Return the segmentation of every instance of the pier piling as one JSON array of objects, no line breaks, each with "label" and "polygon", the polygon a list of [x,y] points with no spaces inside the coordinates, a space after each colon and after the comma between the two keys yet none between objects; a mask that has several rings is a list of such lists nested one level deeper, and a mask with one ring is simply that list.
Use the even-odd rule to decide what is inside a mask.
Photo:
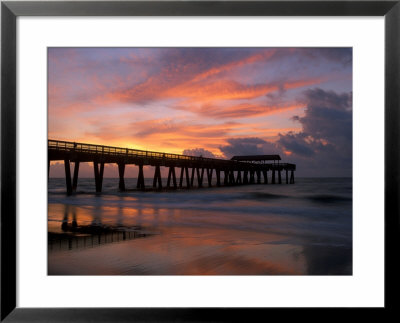
[{"label": "pier piling", "polygon": [[257,184],[260,184],[261,182],[261,171],[260,170],[256,170],[257,180]]},{"label": "pier piling", "polygon": [[290,183],[290,184],[294,184],[295,183],[294,180],[294,172],[295,171],[291,170]]},{"label": "pier piling", "polygon": [[250,170],[250,184],[254,184],[255,182],[255,177],[254,179],[255,171],[254,170]]},{"label": "pier piling", "polygon": [[193,187],[194,183],[195,172],[195,168],[194,167],[192,168],[191,179],[190,186]]},{"label": "pier piling", "polygon": [[[95,183],[96,188],[96,192],[99,193],[102,191],[102,186],[104,170],[104,162],[99,163],[95,161],[96,162],[93,162],[94,167]],[[100,170],[99,168],[100,165]]]},{"label": "pier piling", "polygon": [[224,170],[224,186],[227,186],[229,183],[229,172],[228,170]]},{"label": "pier piling", "polygon": [[216,173],[217,185],[216,183],[217,187],[219,187],[221,186],[220,175],[220,170],[218,169],[216,169]]},{"label": "pier piling", "polygon": [[121,191],[125,191],[125,183],[124,179],[125,165],[124,163],[118,163],[119,181],[119,190]]},{"label": "pier piling", "polygon": [[248,178],[248,171],[246,170],[244,170],[243,175],[243,184],[245,184],[245,185],[249,183]]},{"label": "pier piling", "polygon": [[72,193],[71,173],[70,168],[70,164],[69,159],[66,159],[64,160],[65,172],[66,185],[67,191],[67,195],[71,195]]},{"label": "pier piling", "polygon": [[72,189],[73,192],[76,192],[78,180],[78,176],[80,163],[79,161],[75,161],[74,170],[73,178]]},{"label": "pier piling", "polygon": [[268,184],[268,181],[267,170],[263,170],[264,184]]},{"label": "pier piling", "polygon": [[[172,178],[173,186],[176,190],[177,186],[176,175],[175,171],[175,167],[169,167],[169,170],[167,182],[167,186],[169,189],[171,181],[171,176]],[[182,187],[183,173],[183,167],[181,170],[180,187]]]},{"label": "pier piling", "polygon": [[144,190],[145,188],[144,176],[143,169],[143,165],[141,164],[138,165],[139,168],[137,184],[137,188],[140,189]]},{"label": "pier piling", "polygon": [[162,187],[162,181],[160,167],[158,164],[155,168],[155,172],[153,182],[153,188],[156,188],[158,185],[158,189],[161,189]]},{"label": "pier piling", "polygon": [[242,184],[241,171],[239,170],[238,169],[237,174],[236,184]]},{"label": "pier piling", "polygon": [[213,169],[211,168],[212,169],[207,169],[206,172],[207,172],[208,186],[211,187],[212,185],[212,177]]}]

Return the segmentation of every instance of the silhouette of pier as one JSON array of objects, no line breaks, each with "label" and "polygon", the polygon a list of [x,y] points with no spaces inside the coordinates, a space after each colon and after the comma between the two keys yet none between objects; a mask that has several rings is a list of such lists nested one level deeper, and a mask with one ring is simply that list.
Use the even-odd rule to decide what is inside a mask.
[{"label": "silhouette of pier", "polygon": [[[50,172],[50,161],[64,161],[67,194],[71,195],[77,188],[80,162],[86,162],[93,163],[96,192],[101,192],[104,172],[104,164],[109,163],[118,164],[119,184],[119,191],[126,191],[124,176],[126,165],[138,165],[137,189],[145,190],[145,184],[143,166],[154,166],[153,189],[163,189],[161,167],[169,168],[166,188],[183,188],[202,187],[206,185],[211,188],[214,174],[216,179],[216,187],[227,186],[257,184],[282,184],[282,170],[285,174],[286,184],[294,184],[294,173],[297,165],[288,163],[280,163],[281,157],[276,155],[235,156],[230,160],[209,158],[140,150],[82,143],[54,140],[48,140],[48,172]],[[74,170],[72,176],[70,166],[74,162]],[[176,168],[180,173],[179,178],[176,173]],[[267,175],[271,173],[269,180]],[[197,179],[197,186],[194,180]]]}]

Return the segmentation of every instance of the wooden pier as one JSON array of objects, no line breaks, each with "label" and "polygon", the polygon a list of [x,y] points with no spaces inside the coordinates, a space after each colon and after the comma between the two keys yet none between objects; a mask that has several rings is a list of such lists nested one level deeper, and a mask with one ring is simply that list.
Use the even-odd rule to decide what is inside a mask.
[{"label": "wooden pier", "polygon": [[[211,188],[213,176],[216,176],[216,187],[225,186],[260,184],[282,184],[282,171],[284,171],[286,184],[294,184],[294,173],[296,164],[280,163],[280,155],[235,156],[230,160],[199,157],[168,153],[147,151],[125,148],[52,140],[48,140],[48,172],[50,172],[50,161],[63,161],[65,166],[66,191],[69,196],[77,189],[80,162],[86,162],[93,163],[96,192],[101,192],[103,179],[104,167],[105,163],[114,163],[118,165],[119,181],[119,191],[126,191],[124,176],[125,166],[130,164],[138,166],[137,189],[145,190],[143,166],[154,166],[153,188],[162,189],[161,167],[168,167],[168,175],[166,188],[177,189],[207,186]],[[74,171],[71,175],[70,164],[74,162]],[[180,172],[178,178],[176,169]],[[271,173],[269,180],[267,175]]]}]

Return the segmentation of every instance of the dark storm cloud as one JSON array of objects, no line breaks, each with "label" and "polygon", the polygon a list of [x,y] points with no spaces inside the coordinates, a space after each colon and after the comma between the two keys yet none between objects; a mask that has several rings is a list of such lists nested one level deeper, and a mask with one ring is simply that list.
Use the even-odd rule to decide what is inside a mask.
[{"label": "dark storm cloud", "polygon": [[282,150],[275,144],[264,140],[259,138],[232,138],[227,140],[228,144],[224,146],[218,147],[221,151],[227,158],[231,158],[232,156],[239,155],[254,155],[271,154],[275,154],[282,153]]},{"label": "dark storm cloud", "polygon": [[309,136],[317,140],[327,140],[330,144],[345,145],[351,143],[352,137],[352,93],[346,93],[338,94],[332,91],[325,91],[321,89],[313,89],[304,92],[304,99],[307,106],[304,117],[295,116],[294,119],[302,124],[303,129],[301,133],[301,137],[305,137]]},{"label": "dark storm cloud", "polygon": [[335,176],[351,176],[352,160],[352,93],[346,93],[339,94],[332,91],[325,91],[321,89],[315,89],[304,92],[304,102],[307,106],[304,117],[296,116],[292,119],[302,124],[302,131],[298,133],[291,132],[286,134],[280,134],[280,138],[277,143],[286,150],[292,152],[291,159],[299,161],[306,168],[318,167],[320,170]]},{"label": "dark storm cloud", "polygon": [[237,155],[281,154],[282,159],[286,162],[296,163],[302,176],[351,176],[352,168],[352,93],[338,93],[317,88],[305,91],[301,100],[306,106],[304,116],[295,116],[291,119],[302,124],[302,130],[296,133],[290,132],[283,134],[279,134],[279,139],[275,144],[257,137],[249,138],[232,138],[227,140],[228,144],[218,148],[228,158]]},{"label": "dark storm cloud", "polygon": [[310,144],[305,141],[304,135],[300,134],[295,134],[291,132],[283,136],[280,136],[280,139],[279,144],[284,147],[288,150],[297,155],[298,155],[306,157],[310,157],[314,156],[315,152],[312,148]]}]

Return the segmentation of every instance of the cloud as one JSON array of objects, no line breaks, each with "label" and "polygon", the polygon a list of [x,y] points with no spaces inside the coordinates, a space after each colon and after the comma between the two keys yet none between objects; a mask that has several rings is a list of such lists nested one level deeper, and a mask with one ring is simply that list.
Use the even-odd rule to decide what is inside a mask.
[{"label": "cloud", "polygon": [[277,49],[271,49],[269,50],[265,50],[259,53],[253,54],[238,60],[233,61],[226,64],[223,64],[219,66],[213,67],[197,75],[192,81],[199,81],[219,74],[224,72],[229,71],[235,68],[261,61],[266,61],[274,55]]},{"label": "cloud", "polygon": [[[145,105],[151,102],[177,98],[188,103],[210,102],[220,100],[236,100],[251,99],[266,95],[281,88],[287,90],[321,82],[317,79],[304,79],[292,81],[288,78],[278,84],[265,78],[256,83],[252,79],[247,82],[243,80],[240,69],[259,63],[265,65],[279,52],[290,52],[276,49],[252,49],[243,50],[226,48],[217,50],[208,48],[198,49],[138,49],[132,52],[120,48],[113,56],[107,48],[93,50],[91,54],[87,49],[66,50],[74,54],[63,55],[62,51],[51,51],[50,60],[50,86],[61,88],[61,91],[50,90],[50,107],[63,107],[71,105],[77,102],[84,102],[88,109],[92,106],[112,105],[114,103],[133,103]],[[235,80],[230,72],[238,73]],[[258,68],[254,73],[262,73]]]},{"label": "cloud", "polygon": [[203,104],[200,108],[191,110],[200,115],[222,119],[231,119],[251,117],[271,114],[281,112],[287,110],[291,110],[300,108],[303,106],[300,104],[296,104],[289,102],[284,105],[276,105],[243,103],[241,104],[226,106],[226,107],[209,104]]},{"label": "cloud", "polygon": [[308,56],[312,59],[316,59],[318,56],[330,61],[342,64],[344,66],[348,65],[352,63],[352,50],[351,46],[346,48],[305,48],[301,49],[304,55]]},{"label": "cloud", "polygon": [[203,148],[196,148],[192,149],[185,149],[182,153],[183,155],[194,156],[199,156],[207,158],[219,158],[211,152]]},{"label": "cloud", "polygon": [[[201,146],[215,154],[219,153],[218,145],[225,143],[225,138],[230,136],[234,133],[240,132],[244,126],[247,127],[258,125],[248,123],[244,124],[233,122],[227,122],[212,124],[197,122],[190,122],[168,118],[130,122],[128,117],[127,122],[118,124],[113,123],[95,127],[92,131],[86,131],[84,135],[87,141],[101,144],[107,141],[109,145],[156,151],[165,151],[173,153],[180,153],[185,149],[194,149]],[[99,123],[94,118],[93,123]],[[86,142],[81,138],[76,140]]]},{"label": "cloud", "polygon": [[294,116],[293,120],[301,124],[301,132],[290,131],[284,134],[279,134],[277,142],[271,142],[258,137],[246,138],[236,138],[226,139],[227,145],[221,145],[219,148],[226,158],[230,158],[235,155],[280,154],[284,162],[291,162],[296,164],[298,169],[303,176],[351,176],[352,168],[352,93],[337,93],[333,91],[318,89],[304,91],[301,101],[306,107],[304,116]]},{"label": "cloud", "polygon": [[[266,154],[275,153],[284,154],[284,158],[303,166],[318,168],[322,165],[332,168],[351,165],[352,146],[348,144],[352,129],[351,106],[351,93],[338,93],[344,89],[351,90],[351,82],[338,82],[342,79],[350,80],[352,52],[350,48],[49,48],[49,107],[48,130],[51,138],[178,153],[187,150],[203,149],[215,155],[226,155],[256,153]],[[299,98],[300,93],[311,86],[316,86],[334,90],[313,89],[303,92],[303,96]]]},{"label": "cloud", "polygon": [[[307,168],[313,168],[317,167],[321,173],[330,174],[335,174],[335,176],[351,176],[352,168],[352,93],[337,93],[333,91],[326,91],[318,88],[308,90],[304,92],[303,100],[307,106],[305,110],[305,115],[301,117],[296,116],[292,119],[298,122],[302,125],[302,129],[299,133],[290,132],[286,134],[280,134],[277,142],[283,149],[292,153],[290,158],[297,159]],[[337,171],[332,173],[333,169]]]},{"label": "cloud", "polygon": [[303,134],[296,134],[292,132],[288,132],[290,133],[284,135],[280,135],[279,145],[280,145],[293,154],[305,157],[312,157],[315,155],[315,151],[311,146],[309,142],[306,142]]},{"label": "cloud", "polygon": [[219,148],[222,153],[229,159],[234,156],[239,155],[251,155],[274,154],[282,154],[282,150],[275,143],[269,142],[260,138],[253,137],[255,138],[232,138],[227,140],[228,145],[220,146]]}]

